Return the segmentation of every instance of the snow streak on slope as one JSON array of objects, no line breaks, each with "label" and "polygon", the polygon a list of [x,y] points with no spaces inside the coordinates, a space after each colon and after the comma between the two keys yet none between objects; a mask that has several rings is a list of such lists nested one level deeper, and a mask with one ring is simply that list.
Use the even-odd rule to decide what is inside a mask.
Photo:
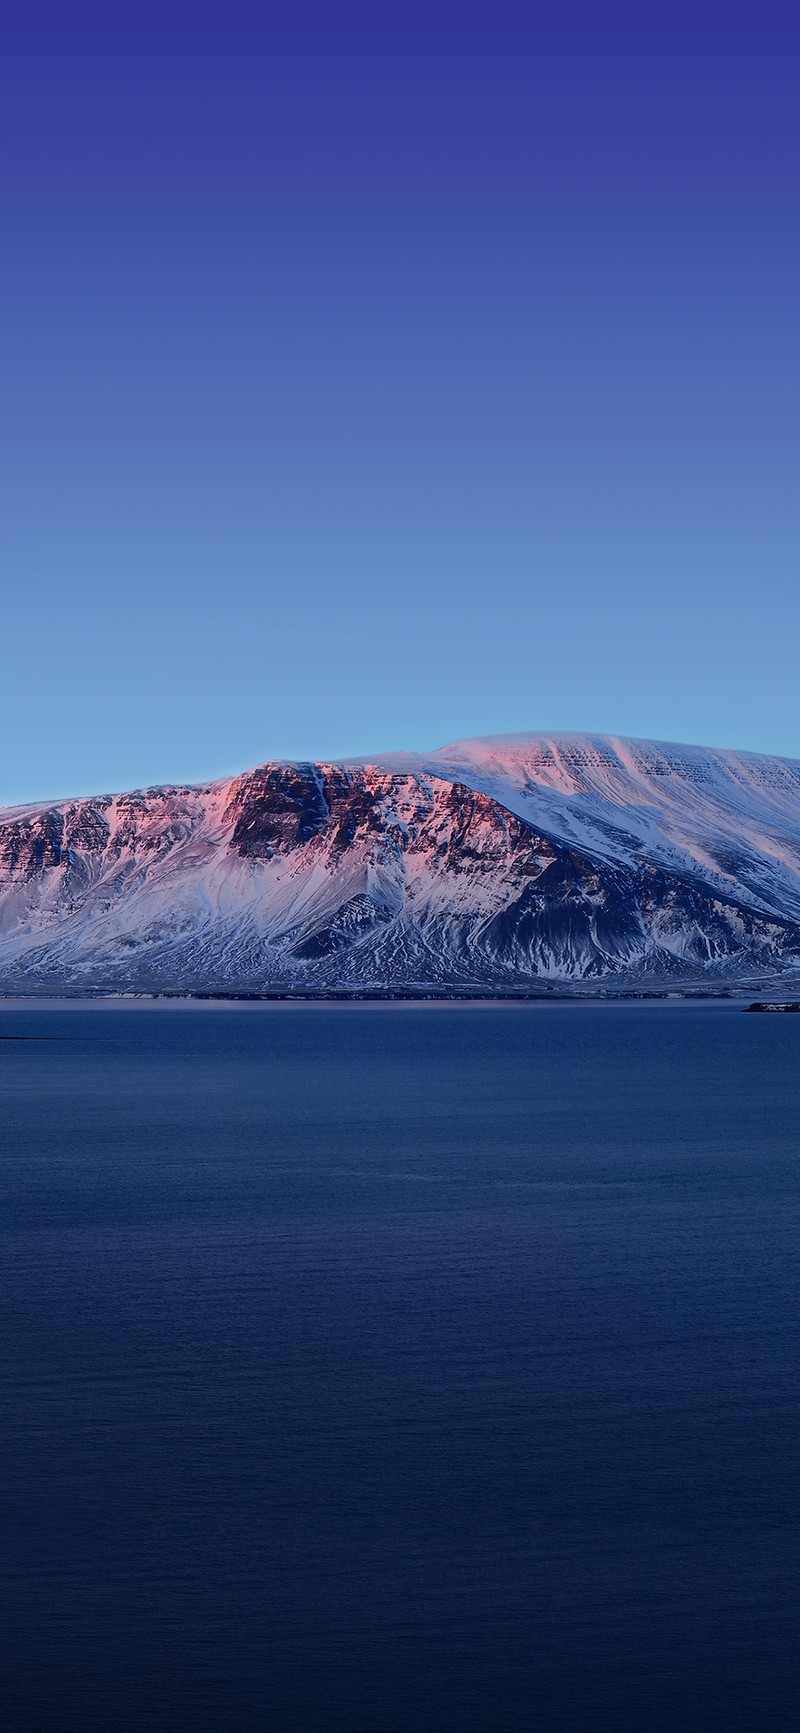
[{"label": "snow streak on slope", "polygon": [[800,765],[793,761],[603,737],[533,736],[456,743],[432,755],[393,756],[379,764],[269,764],[232,780],[200,788],[162,788],[0,812],[0,985],[7,990],[30,986],[283,988],[473,986],[508,988],[541,982],[756,981],[800,973]]}]

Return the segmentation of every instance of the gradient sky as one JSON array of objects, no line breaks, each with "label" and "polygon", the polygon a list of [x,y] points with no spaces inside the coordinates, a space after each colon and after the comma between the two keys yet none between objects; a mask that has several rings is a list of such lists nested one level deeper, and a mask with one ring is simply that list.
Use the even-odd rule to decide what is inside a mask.
[{"label": "gradient sky", "polygon": [[414,4],[46,4],[30,0],[5,21],[0,70],[3,630],[0,801],[30,799],[166,780],[202,780],[276,756],[329,756],[442,744],[454,736],[533,729],[585,728],[800,754],[798,425],[800,421],[800,11],[787,5]]}]

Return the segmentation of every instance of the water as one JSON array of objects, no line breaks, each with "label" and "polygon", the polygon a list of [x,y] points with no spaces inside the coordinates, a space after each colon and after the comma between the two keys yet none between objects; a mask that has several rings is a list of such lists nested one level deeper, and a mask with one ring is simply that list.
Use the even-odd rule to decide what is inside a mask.
[{"label": "water", "polygon": [[800,1019],[745,1017],[734,1007],[35,1008],[5,1005],[0,1032],[47,1038],[0,1043],[3,1425],[2,1442],[3,1724],[15,1731],[182,1729],[269,1733],[562,1733],[757,1733],[797,1727],[800,1692],[797,1615],[800,1371]]}]

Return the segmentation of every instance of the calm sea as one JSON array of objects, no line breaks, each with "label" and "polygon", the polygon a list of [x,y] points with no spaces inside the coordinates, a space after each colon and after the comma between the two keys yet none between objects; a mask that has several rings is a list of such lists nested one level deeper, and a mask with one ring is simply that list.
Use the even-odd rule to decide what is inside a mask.
[{"label": "calm sea", "polygon": [[750,1017],[731,1006],[496,1006],[49,1008],[4,1004],[0,1043],[0,1226],[2,1261],[2,1725],[11,1732],[181,1730],[245,1733],[766,1733],[800,1726],[798,1550],[800,1461],[800,1017]]}]

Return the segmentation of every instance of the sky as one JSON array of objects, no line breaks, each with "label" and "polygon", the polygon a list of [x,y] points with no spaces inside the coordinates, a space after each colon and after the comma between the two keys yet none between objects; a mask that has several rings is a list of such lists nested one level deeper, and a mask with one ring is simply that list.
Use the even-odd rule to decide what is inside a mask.
[{"label": "sky", "polygon": [[0,803],[217,777],[274,757],[323,758],[433,747],[477,733],[582,729],[800,754],[800,505],[798,491],[800,400],[800,14],[795,4],[469,4],[309,4],[25,3],[7,13],[0,59],[0,575],[2,606]]}]

